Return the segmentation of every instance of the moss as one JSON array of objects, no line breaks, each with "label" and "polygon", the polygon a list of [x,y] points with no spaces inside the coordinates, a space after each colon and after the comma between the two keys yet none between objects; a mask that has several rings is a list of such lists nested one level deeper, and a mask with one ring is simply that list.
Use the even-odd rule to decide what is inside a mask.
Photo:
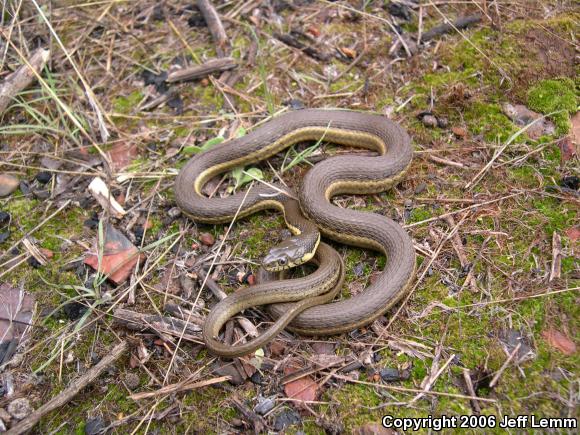
[{"label": "moss", "polygon": [[[517,127],[503,114],[499,105],[480,102],[475,102],[464,111],[464,116],[470,131],[474,134],[483,134],[484,138],[489,141],[496,141],[505,142],[511,135],[517,131]],[[521,141],[521,137],[518,139]]]},{"label": "moss", "polygon": [[120,96],[115,99],[113,103],[113,108],[116,113],[126,114],[130,114],[137,105],[142,99],[143,97],[142,93],[138,90],[134,90],[127,96]]},{"label": "moss", "polygon": [[551,116],[557,127],[558,134],[566,134],[570,127],[569,118],[569,113],[577,111],[578,99],[575,83],[568,78],[543,80],[539,82],[529,89],[527,96],[527,101],[528,107],[532,110],[547,114],[559,111],[564,111],[561,113],[557,113]]}]

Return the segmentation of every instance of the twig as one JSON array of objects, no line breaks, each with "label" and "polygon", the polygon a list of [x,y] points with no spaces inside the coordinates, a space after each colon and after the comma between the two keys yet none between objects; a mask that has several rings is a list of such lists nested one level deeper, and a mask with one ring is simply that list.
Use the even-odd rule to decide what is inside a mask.
[{"label": "twig", "polygon": [[562,249],[561,238],[559,234],[554,230],[552,240],[552,259],[551,270],[549,280],[550,282],[561,277],[561,269]]},{"label": "twig", "polygon": [[238,66],[234,58],[224,57],[223,58],[213,59],[206,62],[200,65],[197,65],[175,71],[169,74],[166,81],[172,83],[180,81],[193,80],[208,76],[213,73],[231,70]]},{"label": "twig", "polygon": [[192,383],[187,379],[184,381],[174,384],[167,385],[155,391],[139,393],[129,396],[132,400],[139,400],[160,395],[167,395],[185,391],[189,391],[211,385],[227,381],[232,378],[229,376],[223,376],[215,378]]},{"label": "twig", "polygon": [[508,366],[518,352],[522,344],[523,343],[518,343],[517,345],[498,371],[494,376],[491,381],[489,385],[490,388],[494,388],[502,374]]},{"label": "twig", "polygon": [[421,40],[422,44],[423,43],[427,42],[437,37],[450,32],[454,30],[459,30],[463,29],[480,22],[483,17],[479,14],[470,15],[458,18],[454,23],[446,22],[442,24],[436,26],[432,28],[428,31],[423,33]]},{"label": "twig", "polygon": [[561,111],[556,111],[542,116],[537,118],[510,136],[510,137],[503,146],[496,150],[493,156],[490,160],[476,175],[471,181],[464,186],[464,190],[470,190],[482,179],[493,164],[510,144],[517,138],[526,131],[532,126],[541,121],[560,112]]},{"label": "twig", "polygon": [[214,6],[207,0],[197,0],[196,4],[200,10],[207,24],[211,34],[217,46],[217,52],[219,57],[224,57],[227,44],[228,38],[220,18]]},{"label": "twig", "polygon": [[431,395],[451,397],[465,399],[474,400],[491,403],[495,403],[496,399],[482,398],[474,396],[470,396],[453,393],[449,393],[436,391],[425,391],[420,389],[401,387],[391,385],[381,384],[371,382],[361,381],[345,376],[337,374],[332,374],[332,377],[348,382],[380,388],[406,393],[422,393]]},{"label": "twig", "polygon": [[32,413],[9,430],[5,435],[16,435],[24,433],[34,427],[41,419],[45,415],[59,408],[67,403],[71,400],[85,387],[91,383],[106,369],[125,353],[127,343],[124,340],[116,345],[113,349],[94,366],[88,370],[85,374],[72,381],[69,386],[55,397]]},{"label": "twig", "polygon": [[418,222],[413,223],[402,226],[405,228],[409,228],[422,225],[431,222],[441,219],[444,219],[445,217],[457,214],[479,207],[514,197],[522,194],[525,192],[516,192],[516,193],[499,198],[474,204],[465,208],[451,212],[445,213],[441,215]]},{"label": "twig", "polygon": [[200,336],[201,327],[204,321],[193,315],[192,314],[187,322],[173,317],[168,316],[152,315],[140,313],[120,308],[119,308],[114,311],[113,315],[115,322],[123,325],[129,329],[140,331],[151,330],[161,335],[169,335],[179,337],[185,328],[185,333],[183,338],[188,341],[196,343],[201,343]]},{"label": "twig", "polygon": [[[463,368],[463,375],[466,387],[468,391],[468,393],[472,396],[477,397],[473,384],[471,379],[470,370],[466,368]],[[475,412],[478,414],[481,412],[481,409],[478,402],[475,400],[471,400],[471,404]]]},{"label": "twig", "polygon": [[429,153],[428,158],[434,162],[446,165],[460,168],[465,169],[470,169],[469,167],[461,163],[449,160],[430,154]]},{"label": "twig", "polygon": [[0,115],[4,112],[11,103],[14,97],[20,92],[25,89],[33,83],[36,77],[31,68],[38,74],[43,69],[50,57],[50,51],[39,47],[32,55],[27,64],[23,64],[15,71],[6,77],[0,85]]}]

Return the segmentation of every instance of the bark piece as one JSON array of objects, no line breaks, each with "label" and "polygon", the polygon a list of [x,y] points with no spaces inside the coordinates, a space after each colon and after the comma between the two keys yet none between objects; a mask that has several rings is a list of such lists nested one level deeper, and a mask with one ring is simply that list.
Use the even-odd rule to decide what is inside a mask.
[{"label": "bark piece", "polygon": [[6,77],[2,83],[0,83],[0,115],[4,112],[17,94],[32,84],[36,78],[34,71],[39,72],[44,68],[50,57],[50,51],[39,47],[32,55],[28,62],[34,70],[33,72],[27,64],[22,65],[15,71]]},{"label": "bark piece", "polygon": [[234,58],[224,57],[223,58],[213,59],[202,64],[189,67],[174,71],[169,74],[166,81],[170,83],[181,81],[194,80],[206,77],[216,72],[231,70],[237,67],[237,63]]},{"label": "bark piece", "polygon": [[218,56],[222,57],[225,55],[225,51],[227,47],[228,38],[218,13],[209,0],[197,0],[196,3],[204,18],[207,24],[211,34],[217,46],[217,50]]}]

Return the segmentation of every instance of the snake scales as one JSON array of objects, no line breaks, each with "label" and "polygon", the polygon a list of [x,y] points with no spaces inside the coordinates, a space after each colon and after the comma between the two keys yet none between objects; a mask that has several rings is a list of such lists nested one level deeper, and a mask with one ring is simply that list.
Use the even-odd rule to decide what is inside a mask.
[{"label": "snake scales", "polygon": [[[282,244],[282,251],[289,251],[274,260],[274,266],[293,261],[299,255],[305,261],[311,258],[316,247],[321,251],[314,259],[320,267],[305,283],[298,280],[287,280],[246,288],[221,301],[208,316],[204,328],[204,338],[211,352],[225,356],[237,356],[249,353],[264,344],[286,325],[292,330],[307,335],[330,335],[352,330],[370,323],[389,309],[409,289],[415,270],[415,254],[411,239],[397,223],[382,215],[340,208],[330,203],[332,196],[348,193],[364,194],[382,192],[401,180],[411,162],[412,152],[409,135],[398,125],[379,115],[341,110],[307,109],[284,114],[271,120],[244,136],[218,145],[193,157],[181,170],[175,182],[175,194],[177,203],[184,213],[196,221],[204,223],[223,223],[269,208],[282,210],[289,227],[300,242]],[[334,250],[319,242],[316,230],[312,235],[307,223],[288,207],[289,202],[282,189],[259,183],[246,192],[240,192],[224,198],[208,198],[201,193],[204,184],[213,177],[230,169],[266,159],[298,142],[321,140],[328,142],[373,150],[379,156],[338,156],[329,158],[309,170],[298,193],[299,207],[307,218],[316,225],[323,235],[333,240],[355,246],[373,249],[385,255],[387,259],[384,269],[364,291],[348,299],[331,302],[344,277],[342,262],[333,255]],[[268,333],[241,347],[224,345],[216,341],[220,328],[233,315],[248,307],[268,304],[268,310],[277,321]],[[306,241],[299,238],[310,234]],[[279,302],[301,301],[292,304]]]}]

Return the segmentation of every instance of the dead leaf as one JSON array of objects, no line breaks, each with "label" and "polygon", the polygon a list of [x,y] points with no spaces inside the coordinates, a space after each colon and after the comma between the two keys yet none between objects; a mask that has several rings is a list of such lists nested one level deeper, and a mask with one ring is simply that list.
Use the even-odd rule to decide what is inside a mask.
[{"label": "dead leaf", "polygon": [[351,59],[352,59],[356,58],[357,54],[356,50],[351,49],[347,47],[341,47],[340,49],[343,54],[347,57]]},{"label": "dead leaf", "polygon": [[580,226],[569,227],[565,232],[566,236],[573,242],[579,241],[580,237]]},{"label": "dead leaf", "polygon": [[35,301],[32,295],[26,293],[22,290],[16,289],[5,283],[0,285],[0,365],[8,362],[15,352],[19,344],[26,336],[31,325],[35,305]]},{"label": "dead leaf", "polygon": [[114,171],[118,171],[128,166],[133,160],[139,156],[139,148],[135,142],[128,141],[126,142],[116,142],[113,146],[108,152],[109,157],[112,163],[113,169]]},{"label": "dead leaf", "polygon": [[318,354],[334,355],[335,353],[336,343],[334,342],[329,342],[325,341],[325,342],[318,341],[312,344],[312,349]]},{"label": "dead leaf", "polygon": [[276,357],[280,356],[284,354],[286,350],[286,347],[284,343],[278,340],[275,340],[271,342],[269,346],[271,355],[274,357]]},{"label": "dead leaf", "polygon": [[[107,278],[118,285],[127,280],[131,274],[136,264],[141,260],[143,256],[133,244],[120,232],[111,225],[107,223],[104,233],[104,247],[100,267],[97,253],[89,255],[83,262],[109,277]],[[94,250],[98,252],[98,247]]]},{"label": "dead leaf", "polygon": [[567,355],[573,355],[577,351],[576,345],[570,338],[561,332],[551,328],[543,331],[542,335],[549,345]]},{"label": "dead leaf", "polygon": [[319,37],[321,33],[319,29],[313,25],[310,25],[305,31],[314,37]]},{"label": "dead leaf", "polygon": [[578,155],[576,144],[573,141],[571,136],[565,136],[557,141],[557,144],[560,149],[561,153],[561,159],[563,163],[570,160],[574,157]]},{"label": "dead leaf", "polygon": [[[315,401],[318,393],[318,384],[309,376],[303,376],[284,385],[284,390],[287,397],[301,401]],[[298,371],[299,369],[288,364],[284,369],[284,375],[289,375]]]}]

